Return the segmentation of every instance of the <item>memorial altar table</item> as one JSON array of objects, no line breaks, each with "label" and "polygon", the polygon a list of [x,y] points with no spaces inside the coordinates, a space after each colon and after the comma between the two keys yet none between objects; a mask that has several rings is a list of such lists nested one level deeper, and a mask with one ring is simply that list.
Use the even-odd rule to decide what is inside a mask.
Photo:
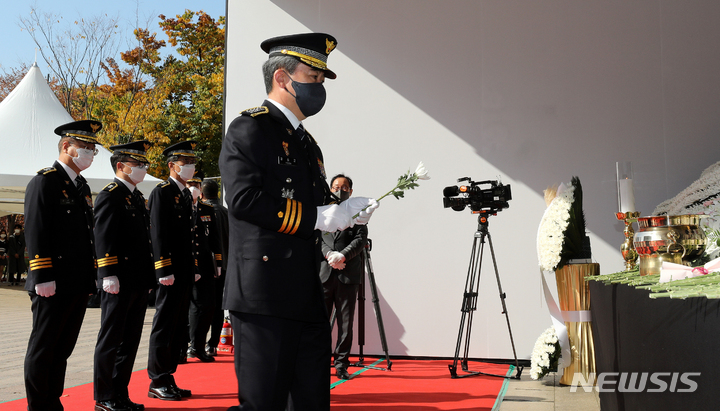
[{"label": "memorial altar table", "polygon": [[599,281],[589,281],[596,367],[598,378],[599,397],[602,410],[709,410],[720,409],[720,300],[701,297],[683,299],[649,298],[650,291],[623,284],[605,284]]}]

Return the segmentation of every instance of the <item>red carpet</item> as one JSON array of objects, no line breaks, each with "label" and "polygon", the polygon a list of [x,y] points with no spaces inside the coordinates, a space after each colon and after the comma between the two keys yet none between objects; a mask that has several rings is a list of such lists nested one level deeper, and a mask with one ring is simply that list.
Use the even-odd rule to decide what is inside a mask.
[{"label": "red carpet", "polygon": [[[392,371],[385,371],[352,367],[348,369],[354,378],[349,381],[339,381],[333,376],[331,380],[331,407],[333,411],[345,411],[366,409],[402,411],[417,410],[491,410],[507,379],[483,376],[451,379],[447,366],[452,361],[416,361],[392,360]],[[191,389],[194,395],[181,401],[163,401],[146,397],[149,381],[146,370],[134,372],[129,388],[132,401],[145,404],[147,410],[179,410],[224,411],[229,407],[237,404],[237,385],[234,373],[233,358],[231,354],[219,354],[215,363],[201,363],[191,359],[189,363],[180,366],[174,378],[181,388]],[[94,403],[92,382],[64,390],[62,402],[67,411],[92,410]],[[510,366],[481,363],[470,363],[471,370],[504,375],[508,372]],[[0,411],[25,411],[27,406],[25,398],[0,404]],[[388,365],[383,361],[377,365],[384,368]],[[365,363],[369,365],[373,359],[366,358]],[[328,372],[334,371],[329,365]]]}]

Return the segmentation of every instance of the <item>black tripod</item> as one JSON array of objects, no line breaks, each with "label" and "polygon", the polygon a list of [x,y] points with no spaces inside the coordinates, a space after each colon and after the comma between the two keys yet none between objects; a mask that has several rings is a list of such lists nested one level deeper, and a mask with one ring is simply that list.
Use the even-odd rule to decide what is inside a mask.
[{"label": "black tripod", "polygon": [[[500,297],[504,314],[506,318],[509,334],[514,356],[514,362],[516,369],[516,375],[510,378],[520,379],[523,367],[519,366],[505,301],[506,296],[502,289],[492,242],[488,228],[488,217],[495,214],[482,213],[478,218],[478,228],[474,235],[473,247],[471,255],[461,309],[462,313],[453,365],[448,365],[452,378],[459,378],[477,375],[483,375],[506,378],[506,375],[489,374],[478,371],[468,371],[468,356],[473,314],[477,306],[479,283],[484,247],[486,237],[489,244]],[[461,362],[461,366],[465,374],[457,375],[458,360]],[[464,345],[463,358],[459,358],[463,341]],[[467,321],[467,329],[465,327]]]},{"label": "black tripod", "polygon": [[[363,275],[362,281],[359,285],[357,299],[358,306],[357,311],[358,317],[357,336],[359,348],[359,361],[349,365],[366,368],[381,370],[391,370],[392,363],[389,357],[388,348],[376,285],[370,254],[372,247],[372,240],[368,238],[368,242],[361,254],[364,269],[370,282],[370,287],[374,309],[376,316],[381,344],[383,350],[385,354],[385,360],[387,364],[387,368],[378,367],[370,365],[363,365],[364,355],[363,349],[365,342],[365,276]],[[330,322],[332,327],[336,318],[336,311],[334,308]]]}]

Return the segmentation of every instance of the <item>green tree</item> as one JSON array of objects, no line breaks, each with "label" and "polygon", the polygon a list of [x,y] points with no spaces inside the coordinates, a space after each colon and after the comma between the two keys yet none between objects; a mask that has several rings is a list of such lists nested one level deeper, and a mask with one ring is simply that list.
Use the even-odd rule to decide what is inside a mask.
[{"label": "green tree", "polygon": [[[139,44],[137,48],[122,54],[123,61],[131,66],[139,68],[139,72],[150,76],[156,102],[162,95],[162,104],[148,116],[146,130],[163,134],[153,141],[167,145],[186,140],[195,140],[199,143],[196,149],[200,159],[198,167],[206,177],[219,175],[218,158],[221,147],[224,73],[225,31],[225,19],[222,15],[216,20],[202,11],[196,12],[186,10],[184,14],[171,18],[161,15],[159,25],[168,37],[168,42],[177,52],[161,59],[160,52],[165,46],[165,41],[157,40],[155,35],[146,30],[136,30],[135,34]],[[167,173],[166,167],[162,167],[163,173]],[[150,109],[152,104],[145,106]]]}]

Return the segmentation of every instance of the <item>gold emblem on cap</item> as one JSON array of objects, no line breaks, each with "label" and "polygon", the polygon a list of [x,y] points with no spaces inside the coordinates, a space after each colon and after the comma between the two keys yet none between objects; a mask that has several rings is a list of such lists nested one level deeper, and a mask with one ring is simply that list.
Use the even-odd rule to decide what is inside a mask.
[{"label": "gold emblem on cap", "polygon": [[197,144],[195,143],[191,143],[190,146],[191,144],[191,149],[194,150],[195,150],[195,148]]},{"label": "gold emblem on cap", "polygon": [[326,46],[327,46],[326,50],[326,54],[329,54],[336,46],[335,42],[331,41],[330,40],[326,38]]},{"label": "gold emblem on cap", "polygon": [[102,126],[98,123],[90,123],[90,126],[93,131],[93,133],[97,132],[100,128]]},{"label": "gold emblem on cap", "polygon": [[149,143],[144,143],[144,148],[146,152],[149,151],[149,150],[151,146]]}]

